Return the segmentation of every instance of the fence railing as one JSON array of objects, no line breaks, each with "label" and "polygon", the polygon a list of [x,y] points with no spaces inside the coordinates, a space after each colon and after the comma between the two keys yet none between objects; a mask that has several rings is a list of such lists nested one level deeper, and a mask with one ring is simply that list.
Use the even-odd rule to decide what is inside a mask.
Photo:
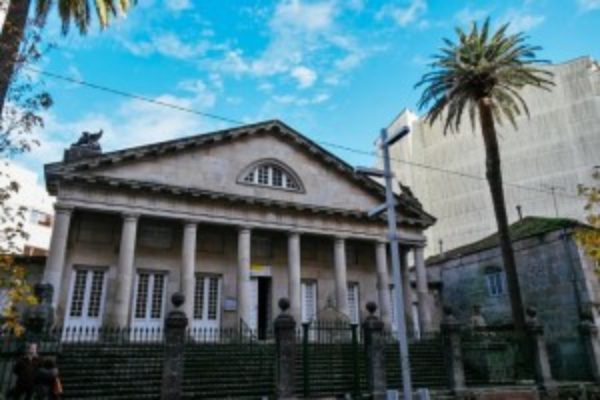
[{"label": "fence railing", "polygon": [[527,334],[508,329],[480,328],[473,330],[465,330],[461,335],[462,351],[465,376],[467,385],[495,385],[525,383],[534,381],[535,377],[534,351],[532,346],[531,339]]}]

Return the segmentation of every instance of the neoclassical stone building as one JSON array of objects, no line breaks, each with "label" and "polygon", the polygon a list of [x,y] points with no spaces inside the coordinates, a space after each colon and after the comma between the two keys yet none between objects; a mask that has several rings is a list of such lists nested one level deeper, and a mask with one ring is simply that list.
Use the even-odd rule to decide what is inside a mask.
[{"label": "neoclassical stone building", "polygon": [[[234,327],[242,320],[263,337],[276,312],[279,297],[289,297],[296,320],[307,321],[329,302],[357,322],[367,300],[378,302],[383,319],[391,321],[390,284],[386,246],[386,225],[383,217],[370,218],[367,212],[384,201],[383,186],[354,172],[352,167],[280,121],[269,121],[216,132],[101,154],[97,143],[87,143],[84,137],[66,153],[65,161],[46,165],[45,174],[48,191],[57,197],[55,222],[43,281],[55,286],[54,302],[59,322],[72,326],[98,327],[102,325],[161,328],[172,292],[181,291],[186,295],[185,311],[194,327],[207,328]],[[409,193],[398,196],[400,238],[406,267],[412,250],[419,279],[417,283],[420,324],[426,328],[429,322],[423,254],[424,230],[435,221]],[[407,289],[407,299],[414,295]]]}]

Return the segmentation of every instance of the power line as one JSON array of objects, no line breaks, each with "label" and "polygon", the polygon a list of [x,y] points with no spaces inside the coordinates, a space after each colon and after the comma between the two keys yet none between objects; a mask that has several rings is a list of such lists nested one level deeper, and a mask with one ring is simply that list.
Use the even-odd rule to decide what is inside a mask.
[{"label": "power line", "polygon": [[[24,68],[36,73],[56,79],[112,94],[152,104],[217,120],[229,123],[233,125],[244,125],[245,122],[213,113],[209,113],[163,101],[150,98],[121,90],[90,82],[39,69],[29,66],[25,66]],[[480,176],[433,166],[427,164],[390,157],[391,161],[416,167],[457,176],[464,178],[483,181],[488,181],[485,177]],[[381,159],[381,157],[376,151],[366,151],[330,142],[314,140],[317,143],[329,147],[350,152],[357,154],[366,155]],[[503,186],[508,186],[524,190],[533,191],[549,195],[573,198],[580,198],[572,194],[559,194],[552,190],[547,190],[530,186],[507,182],[503,182]]]}]

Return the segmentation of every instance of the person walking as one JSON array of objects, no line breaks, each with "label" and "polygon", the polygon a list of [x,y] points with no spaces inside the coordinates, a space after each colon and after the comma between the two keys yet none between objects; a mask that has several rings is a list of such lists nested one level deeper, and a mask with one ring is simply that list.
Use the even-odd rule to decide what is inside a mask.
[{"label": "person walking", "polygon": [[62,393],[62,385],[59,378],[59,371],[53,359],[46,358],[38,370],[36,378],[36,395],[38,400],[59,400]]},{"label": "person walking", "polygon": [[24,399],[27,400],[32,400],[35,388],[35,383],[37,371],[40,364],[40,359],[37,350],[37,344],[31,343],[27,345],[25,353],[14,365],[13,372],[16,377],[16,382],[12,389],[7,392],[7,400],[11,399],[18,400]]}]

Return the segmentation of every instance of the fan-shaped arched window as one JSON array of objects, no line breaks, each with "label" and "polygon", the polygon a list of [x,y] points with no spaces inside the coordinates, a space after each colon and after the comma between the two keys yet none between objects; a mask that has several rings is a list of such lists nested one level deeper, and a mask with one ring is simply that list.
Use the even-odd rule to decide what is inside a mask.
[{"label": "fan-shaped arched window", "polygon": [[255,163],[245,169],[241,175],[239,181],[246,184],[270,187],[294,191],[300,192],[304,191],[302,185],[299,179],[293,171],[279,162],[274,160],[263,160],[263,161]]}]

